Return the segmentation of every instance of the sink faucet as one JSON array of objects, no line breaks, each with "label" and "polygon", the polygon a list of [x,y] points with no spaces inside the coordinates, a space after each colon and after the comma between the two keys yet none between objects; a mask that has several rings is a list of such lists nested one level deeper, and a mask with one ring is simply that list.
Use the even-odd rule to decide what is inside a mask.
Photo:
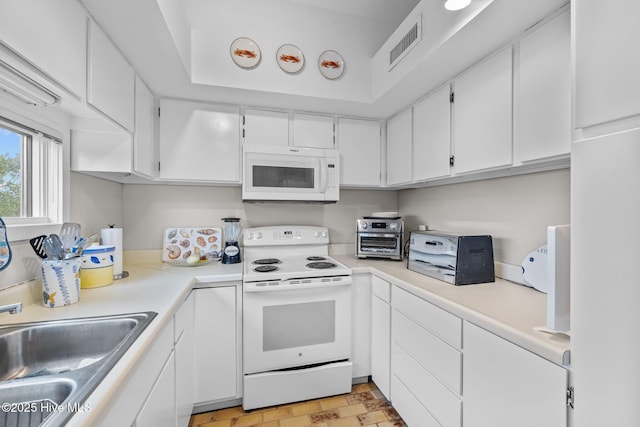
[{"label": "sink faucet", "polygon": [[0,313],[7,312],[11,314],[16,314],[21,312],[23,307],[22,301],[18,303],[11,304],[0,306]]}]

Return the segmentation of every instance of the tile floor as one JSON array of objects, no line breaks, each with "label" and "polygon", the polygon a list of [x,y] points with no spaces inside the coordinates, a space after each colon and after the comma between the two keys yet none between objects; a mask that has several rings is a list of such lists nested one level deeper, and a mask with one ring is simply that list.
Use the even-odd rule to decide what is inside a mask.
[{"label": "tile floor", "polygon": [[373,383],[353,385],[351,393],[347,394],[290,404],[253,410],[246,412],[240,406],[216,411],[193,415],[190,420],[189,427],[339,427],[407,427],[398,414]]}]

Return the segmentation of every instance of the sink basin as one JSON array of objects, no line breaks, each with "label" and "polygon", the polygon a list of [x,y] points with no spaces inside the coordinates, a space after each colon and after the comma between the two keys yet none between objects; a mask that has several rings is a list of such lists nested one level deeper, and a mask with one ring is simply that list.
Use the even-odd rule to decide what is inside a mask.
[{"label": "sink basin", "polygon": [[0,354],[4,355],[0,362],[0,381],[65,372],[88,366],[103,359],[120,344],[135,327],[140,324],[140,318],[134,317],[85,320],[81,319],[22,325],[16,327],[0,328]]},{"label": "sink basin", "polygon": [[23,405],[21,411],[0,414],[0,426],[43,425],[63,425],[75,412],[64,410],[56,410],[57,406],[78,408],[102,380],[158,313],[152,312],[138,313],[19,324],[0,327],[0,403],[14,403],[17,410]]},{"label": "sink basin", "polygon": [[66,400],[76,387],[76,383],[66,379],[56,379],[34,383],[26,382],[19,384],[0,384],[0,400],[3,404],[3,409],[0,413],[0,425],[7,426],[38,426]]}]

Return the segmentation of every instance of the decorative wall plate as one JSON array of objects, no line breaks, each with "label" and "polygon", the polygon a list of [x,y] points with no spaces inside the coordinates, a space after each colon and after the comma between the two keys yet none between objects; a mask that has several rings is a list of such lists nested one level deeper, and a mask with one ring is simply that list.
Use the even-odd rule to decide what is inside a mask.
[{"label": "decorative wall plate", "polygon": [[340,54],[335,51],[331,50],[327,50],[322,53],[319,58],[318,61],[319,70],[324,77],[328,79],[337,79],[343,74],[345,66],[344,61]]},{"label": "decorative wall plate", "polygon": [[259,64],[261,57],[261,52],[259,46],[252,40],[248,38],[243,37],[235,39],[231,44],[230,49],[230,54],[234,62],[240,67],[249,69],[254,68]]},{"label": "decorative wall plate", "polygon": [[296,73],[300,71],[304,66],[305,61],[304,56],[301,50],[297,47],[293,45],[289,44],[285,44],[280,47],[277,52],[276,56],[276,60],[278,64],[282,70],[288,73]]}]

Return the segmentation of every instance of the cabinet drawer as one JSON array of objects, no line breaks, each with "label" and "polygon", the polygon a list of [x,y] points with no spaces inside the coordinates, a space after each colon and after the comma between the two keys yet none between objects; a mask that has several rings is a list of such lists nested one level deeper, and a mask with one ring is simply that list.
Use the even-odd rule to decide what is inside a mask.
[{"label": "cabinet drawer", "polygon": [[386,302],[391,302],[391,287],[390,283],[374,275],[372,278],[372,290],[374,295]]},{"label": "cabinet drawer", "polygon": [[430,413],[438,422],[442,427],[460,427],[462,416],[462,406],[461,399],[454,394],[448,389],[436,378],[421,366],[417,361],[401,348],[394,343],[392,350],[392,372],[414,396]]},{"label": "cabinet drawer", "polygon": [[404,385],[396,376],[393,376],[391,384],[393,396],[392,404],[397,411],[408,426],[433,427],[440,427],[440,425],[431,415],[419,402],[416,398]]},{"label": "cabinet drawer", "polygon": [[394,285],[392,292],[394,310],[395,309],[401,312],[429,331],[442,339],[457,349],[462,349],[462,320],[440,308]]},{"label": "cabinet drawer", "polygon": [[393,342],[402,348],[435,377],[451,390],[459,395],[461,391],[461,371],[462,357],[461,353],[395,309],[392,315],[392,332]]}]

